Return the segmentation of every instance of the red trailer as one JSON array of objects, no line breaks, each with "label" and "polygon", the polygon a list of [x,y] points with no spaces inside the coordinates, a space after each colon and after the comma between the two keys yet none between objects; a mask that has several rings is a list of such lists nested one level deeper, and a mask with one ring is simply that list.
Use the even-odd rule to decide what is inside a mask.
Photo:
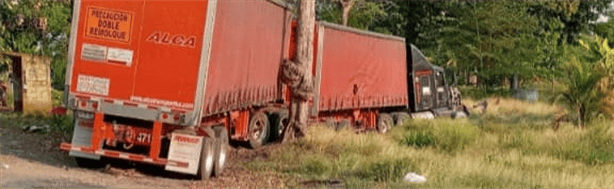
[{"label": "red trailer", "polygon": [[313,72],[315,80],[315,93],[311,108],[311,117],[318,122],[325,122],[330,125],[339,128],[352,126],[359,130],[368,130],[375,129],[381,132],[385,132],[395,124],[399,124],[412,117],[429,117],[451,115],[454,111],[454,103],[450,102],[450,87],[446,84],[442,69],[430,64],[418,49],[411,45],[406,45],[404,38],[360,30],[324,22],[319,22],[316,33],[316,42]]},{"label": "red trailer", "polygon": [[377,129],[383,132],[392,124],[392,118],[388,110],[402,109],[407,107],[408,100],[405,40],[404,38],[364,31],[319,21],[317,37],[316,57],[314,61],[314,66],[316,90],[311,112],[311,116],[318,117],[318,121],[324,121],[328,123],[334,123],[342,127],[356,125],[360,129]]},{"label": "red trailer", "polygon": [[202,178],[221,173],[226,157],[228,139],[249,141],[255,148],[267,139],[270,125],[269,116],[278,117],[284,110],[284,88],[278,79],[281,61],[288,58],[292,14],[286,6],[269,1],[103,1],[76,0],[74,4],[72,27],[68,57],[69,62],[66,80],[66,105],[75,112],[75,126],[72,142],[61,144],[61,149],[68,151],[80,161],[91,159],[98,160],[101,156],[143,162],[165,166],[166,170],[198,175]]}]

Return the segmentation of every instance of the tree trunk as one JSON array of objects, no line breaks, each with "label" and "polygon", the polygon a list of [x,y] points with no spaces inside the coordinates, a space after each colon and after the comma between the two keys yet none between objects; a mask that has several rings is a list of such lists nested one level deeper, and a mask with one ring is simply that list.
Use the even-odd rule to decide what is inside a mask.
[{"label": "tree trunk", "polygon": [[513,91],[517,91],[519,89],[519,85],[518,76],[517,74],[513,74],[511,78],[510,77],[511,81],[510,84],[510,89]]},{"label": "tree trunk", "polygon": [[295,64],[302,74],[299,74],[300,79],[299,84],[291,88],[292,92],[292,97],[289,114],[290,120],[282,135],[282,142],[287,142],[295,139],[304,136],[304,129],[307,125],[308,113],[308,100],[313,88],[312,75],[311,73],[313,60],[313,47],[315,20],[315,0],[301,0],[299,3],[299,18],[297,32],[297,40],[296,61],[289,64]]},{"label": "tree trunk", "polygon": [[345,26],[347,26],[349,17],[349,14],[352,8],[356,1],[357,0],[342,0],[340,1],[342,8],[342,24]]},{"label": "tree trunk", "polygon": [[578,126],[581,128],[585,127],[584,126],[585,121],[586,123],[585,116],[586,118],[585,113],[585,106],[581,104],[578,109]]}]

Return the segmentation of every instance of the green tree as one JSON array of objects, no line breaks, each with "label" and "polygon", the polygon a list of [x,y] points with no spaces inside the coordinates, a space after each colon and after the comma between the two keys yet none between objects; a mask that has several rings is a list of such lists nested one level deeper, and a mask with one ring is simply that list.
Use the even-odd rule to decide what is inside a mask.
[{"label": "green tree", "polygon": [[[539,17],[542,26],[548,31],[554,31],[562,34],[558,42],[561,43],[577,44],[579,37],[582,33],[590,33],[594,28],[599,15],[609,15],[609,6],[612,1],[610,0],[574,0],[572,1],[539,1],[531,2],[531,8],[529,12]],[[556,25],[552,25],[548,24],[553,20],[557,20],[562,24]]]},{"label": "green tree", "polygon": [[581,50],[572,51],[568,50],[567,52],[571,52],[570,58],[564,65],[565,72],[561,78],[566,85],[566,89],[558,95],[556,101],[566,105],[570,112],[576,120],[578,126],[583,127],[595,117],[600,116],[611,118],[614,105],[613,99],[614,95],[612,89],[614,86],[612,80],[614,64],[614,50],[609,47],[607,39],[603,39],[597,36],[591,36],[579,41],[581,45]]},{"label": "green tree", "polygon": [[583,127],[588,122],[599,113],[599,105],[603,96],[595,90],[599,81],[605,76],[602,73],[594,71],[588,64],[582,63],[576,58],[574,58],[566,64],[566,72],[565,77],[562,78],[564,82],[568,85],[566,90],[560,93],[555,101],[566,105],[572,115],[576,118],[577,124],[579,127]]},{"label": "green tree", "polygon": [[[63,89],[64,77],[66,69],[66,56],[68,44],[68,38],[70,31],[71,1],[14,1],[0,1],[0,51],[18,52],[39,55],[48,56],[52,58],[51,68],[52,70],[52,80],[54,88]],[[6,67],[6,61],[4,61],[4,67]]]},{"label": "green tree", "polygon": [[595,26],[594,33],[599,36],[603,38],[608,39],[609,42],[608,43],[610,47],[614,47],[614,19],[613,19],[609,16],[607,17],[610,17],[608,21],[606,22],[601,23],[597,23]]},{"label": "green tree", "polygon": [[347,18],[347,26],[365,30],[375,30],[375,23],[379,20],[388,15],[383,6],[391,2],[383,1],[378,1],[356,0],[349,1],[343,0],[335,0],[333,1],[318,1],[316,7],[316,12],[319,19],[325,21],[338,24],[344,24],[343,14],[343,9],[344,1],[346,6],[351,8]]}]

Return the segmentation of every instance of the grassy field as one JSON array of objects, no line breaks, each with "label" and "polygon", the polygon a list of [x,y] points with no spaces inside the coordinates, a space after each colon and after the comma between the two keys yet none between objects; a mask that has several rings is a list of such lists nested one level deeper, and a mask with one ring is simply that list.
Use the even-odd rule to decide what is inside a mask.
[{"label": "grassy field", "polygon": [[[614,188],[613,149],[613,134],[612,120],[601,119],[592,123],[582,130],[564,122],[556,132],[552,127],[552,122],[556,113],[562,111],[561,108],[541,102],[533,103],[522,102],[511,99],[500,99],[498,105],[493,98],[490,102],[487,114],[473,115],[466,119],[412,120],[386,134],[369,133],[365,134],[356,134],[351,131],[335,131],[322,126],[311,127],[306,138],[296,142],[282,145],[272,149],[268,158],[255,160],[246,164],[250,170],[282,173],[300,180],[324,180],[333,179],[342,180],[347,187],[354,188],[389,187],[481,187],[493,188],[497,187],[540,188]],[[416,172],[427,177],[427,182],[422,184],[412,184],[404,182],[402,178],[407,172]],[[466,104],[475,104],[470,100],[466,100]],[[287,183],[291,186],[299,183]]]},{"label": "grassy field", "polygon": [[[336,131],[322,126],[314,126],[309,128],[307,137],[292,143],[268,146],[264,150],[269,154],[264,158],[255,158],[251,161],[247,161],[243,166],[257,174],[274,174],[283,176],[287,187],[306,187],[298,182],[305,180],[341,180],[346,187],[357,188],[389,187],[398,188],[424,187],[545,188],[614,188],[613,142],[614,130],[612,120],[598,119],[582,129],[575,127],[570,123],[564,123],[556,130],[551,127],[556,114],[565,111],[560,107],[542,102],[531,103],[505,98],[490,98],[488,110],[485,114],[474,113],[470,118],[456,120],[444,118],[432,120],[411,120],[385,134],[374,133],[358,134],[349,130]],[[68,141],[72,130],[72,118],[68,116],[56,116],[5,114],[0,116],[1,123],[16,126],[51,125],[50,133],[58,133],[54,141]],[[403,176],[409,172],[415,172],[426,176],[428,182],[421,184],[413,184],[402,181]],[[465,104],[472,105],[478,102],[465,99]]]}]

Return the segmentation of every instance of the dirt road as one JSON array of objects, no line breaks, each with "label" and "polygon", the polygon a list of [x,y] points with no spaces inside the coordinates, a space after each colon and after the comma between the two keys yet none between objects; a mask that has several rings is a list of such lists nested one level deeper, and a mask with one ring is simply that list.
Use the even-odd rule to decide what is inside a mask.
[{"label": "dirt road", "polygon": [[266,152],[250,150],[239,147],[231,150],[227,168],[221,176],[205,181],[195,180],[193,176],[172,173],[164,171],[162,167],[143,165],[120,161],[111,161],[106,167],[94,168],[81,168],[77,166],[75,161],[64,152],[59,150],[58,145],[63,139],[56,134],[28,133],[22,131],[16,126],[0,122],[0,187],[17,188],[43,187],[64,188],[68,187],[73,188],[95,187],[100,188],[155,188],[167,187],[176,188],[217,188],[222,187],[275,188],[286,187],[287,179],[273,173],[252,172],[244,168],[244,163],[252,160],[254,156],[266,156]]}]

